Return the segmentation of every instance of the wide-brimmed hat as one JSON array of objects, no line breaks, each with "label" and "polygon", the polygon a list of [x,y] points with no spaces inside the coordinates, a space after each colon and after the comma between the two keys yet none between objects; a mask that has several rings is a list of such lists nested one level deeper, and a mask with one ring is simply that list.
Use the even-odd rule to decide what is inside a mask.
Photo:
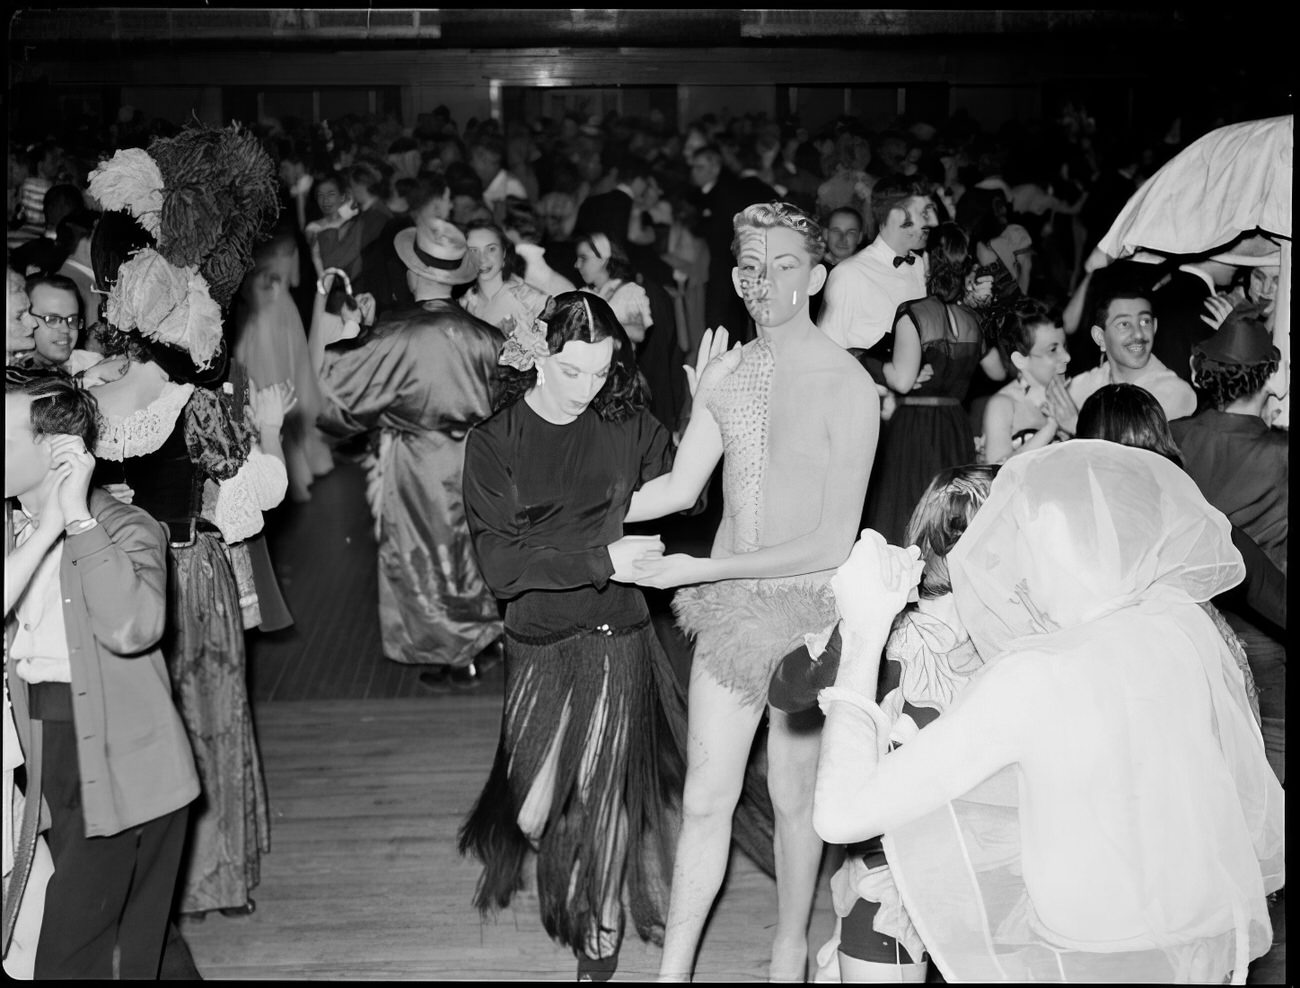
[{"label": "wide-brimmed hat", "polygon": [[461,285],[474,281],[478,272],[477,262],[469,251],[466,239],[456,226],[445,220],[435,219],[400,231],[394,238],[394,248],[404,265],[417,276],[448,285]]},{"label": "wide-brimmed hat", "polygon": [[1194,351],[1219,363],[1237,365],[1252,365],[1280,359],[1280,351],[1272,342],[1271,335],[1266,325],[1260,320],[1249,315],[1231,314],[1210,338],[1194,347]]}]

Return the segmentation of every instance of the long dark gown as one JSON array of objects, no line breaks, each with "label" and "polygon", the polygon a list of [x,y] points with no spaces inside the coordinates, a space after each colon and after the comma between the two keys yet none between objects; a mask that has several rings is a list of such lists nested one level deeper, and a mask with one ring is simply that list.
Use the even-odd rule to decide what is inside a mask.
[{"label": "long dark gown", "polygon": [[168,528],[168,618],[163,647],[175,700],[190,739],[202,785],[202,795],[192,811],[178,895],[179,911],[186,914],[245,907],[260,878],[260,856],[271,848],[268,803],[247,689],[245,642],[238,587],[219,531],[201,517],[204,479],[224,480],[238,470],[248,451],[220,445],[214,416],[225,414],[216,399],[197,387],[165,437],[154,431],[151,439],[137,440],[127,455],[110,454],[101,439],[94,484],[125,483],[134,490],[134,502]]},{"label": "long dark gown", "polygon": [[926,487],[941,469],[975,462],[974,439],[969,417],[962,405],[976,367],[984,352],[984,341],[976,314],[959,303],[945,304],[934,296],[901,305],[898,316],[910,315],[917,327],[922,345],[922,366],[931,365],[934,374],[925,384],[898,399],[898,407],[881,435],[866,503],[864,524],[881,533],[890,544],[902,545],[909,519]]},{"label": "long dark gown", "polygon": [[[505,600],[506,702],[497,756],[486,787],[461,831],[460,846],[485,864],[474,903],[484,912],[507,904],[520,886],[529,844],[537,850],[537,886],[543,926],[558,941],[589,957],[611,957],[622,943],[625,898],[640,937],[661,943],[685,767],[685,694],[655,634],[643,595],[637,587],[611,582],[612,566],[606,547],[623,536],[623,523],[634,489],[671,468],[673,449],[667,432],[646,409],[621,422],[603,420],[592,407],[566,425],[551,424],[520,399],[469,432],[463,486],[466,513],[482,573],[495,595]],[[770,872],[771,808],[751,783],[736,826],[736,841]],[[548,811],[538,832],[526,835],[517,822],[554,743],[559,748]]]}]

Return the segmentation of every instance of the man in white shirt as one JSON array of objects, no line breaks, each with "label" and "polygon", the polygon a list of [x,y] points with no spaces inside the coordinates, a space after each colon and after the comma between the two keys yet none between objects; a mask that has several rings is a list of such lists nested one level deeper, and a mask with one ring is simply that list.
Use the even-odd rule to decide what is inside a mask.
[{"label": "man in white shirt", "polygon": [[927,183],[902,176],[892,176],[877,183],[872,192],[872,214],[880,233],[865,249],[835,265],[827,281],[819,328],[841,347],[869,349],[891,331],[899,305],[926,296],[926,265],[920,254],[925,248],[930,230],[937,225],[937,214]]}]

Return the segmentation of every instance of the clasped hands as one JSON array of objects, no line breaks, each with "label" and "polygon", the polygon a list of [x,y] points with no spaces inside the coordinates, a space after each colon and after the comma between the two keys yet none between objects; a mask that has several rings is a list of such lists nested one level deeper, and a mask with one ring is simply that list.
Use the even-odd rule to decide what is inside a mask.
[{"label": "clasped hands", "polygon": [[914,545],[905,548],[889,545],[879,533],[871,529],[864,529],[846,561],[838,568],[830,583],[845,632],[854,632],[866,636],[887,635],[895,617],[914,596],[925,565],[920,558],[920,549]]},{"label": "clasped hands", "polygon": [[69,523],[90,517],[88,506],[88,493],[96,459],[87,449],[81,437],[73,435],[53,435],[49,440],[51,480],[46,488],[40,509],[40,527],[50,526],[50,530],[60,530]]},{"label": "clasped hands", "polygon": [[1069,393],[1063,375],[1055,375],[1045,388],[1046,399],[1041,409],[1050,422],[1055,422],[1059,432],[1072,437],[1077,431],[1079,410]]}]

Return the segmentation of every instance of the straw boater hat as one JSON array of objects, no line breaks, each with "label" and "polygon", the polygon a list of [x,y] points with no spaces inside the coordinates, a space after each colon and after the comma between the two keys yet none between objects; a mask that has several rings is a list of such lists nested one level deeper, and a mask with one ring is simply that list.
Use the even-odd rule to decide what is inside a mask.
[{"label": "straw boater hat", "polygon": [[408,270],[420,277],[448,285],[460,285],[474,281],[477,275],[477,262],[469,252],[466,239],[458,228],[445,220],[435,219],[401,231],[394,237],[394,249]]}]

